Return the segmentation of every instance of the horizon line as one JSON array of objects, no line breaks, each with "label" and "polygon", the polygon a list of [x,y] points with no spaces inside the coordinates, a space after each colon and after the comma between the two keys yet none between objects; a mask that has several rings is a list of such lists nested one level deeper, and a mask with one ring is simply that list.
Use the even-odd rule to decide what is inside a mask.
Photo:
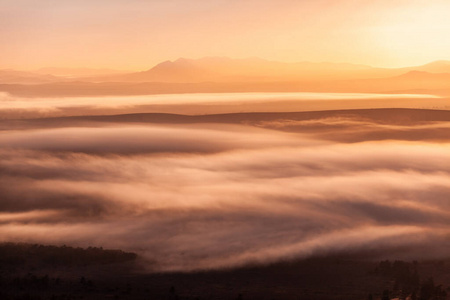
[{"label": "horizon line", "polygon": [[82,69],[99,70],[107,70],[121,72],[140,72],[147,71],[163,63],[169,62],[173,63],[182,60],[196,61],[204,59],[227,59],[236,61],[241,60],[259,60],[267,62],[287,64],[300,64],[304,63],[319,64],[351,65],[368,67],[378,69],[398,69],[418,67],[435,63],[450,63],[450,59],[437,59],[420,64],[408,65],[409,66],[391,67],[381,66],[343,61],[315,61],[311,60],[295,61],[285,61],[268,59],[255,56],[241,57],[219,56],[205,56],[197,58],[181,57],[174,59],[163,60],[149,67],[141,69],[132,69],[116,68],[112,66],[93,66],[91,67],[87,65],[73,66],[58,66],[52,65],[29,68],[0,67],[0,70],[5,71],[7,70],[12,71],[37,72],[43,69],[69,69],[78,70]]}]

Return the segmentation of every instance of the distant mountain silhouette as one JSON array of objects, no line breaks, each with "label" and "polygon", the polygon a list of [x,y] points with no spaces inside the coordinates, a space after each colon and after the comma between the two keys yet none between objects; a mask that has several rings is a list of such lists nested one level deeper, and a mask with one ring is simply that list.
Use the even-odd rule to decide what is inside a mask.
[{"label": "distant mountain silhouette", "polygon": [[326,62],[318,63],[309,62],[287,63],[266,60],[258,58],[234,59],[226,57],[206,57],[198,59],[191,59],[181,58],[174,61],[165,61],[145,71],[113,76],[102,76],[82,78],[81,81],[98,82],[154,82],[177,83],[224,82],[267,82],[290,81],[315,81],[369,79],[384,78],[400,75],[412,71],[421,71],[435,73],[441,73],[450,72],[450,61],[438,61],[420,66],[404,68],[376,68],[365,65],[345,63],[330,63]]},{"label": "distant mountain silhouette", "polygon": [[[150,94],[210,92],[389,92],[416,91],[422,93],[448,94],[450,90],[450,61],[438,61],[420,66],[405,68],[374,68],[369,66],[344,63],[314,63],[310,62],[286,63],[265,60],[257,58],[235,59],[224,57],[206,57],[199,59],[191,59],[181,58],[174,61],[165,61],[145,71],[121,74],[76,77],[47,75],[30,72],[7,70],[0,71],[0,90],[23,96],[76,96],[99,95],[141,95]],[[100,70],[86,69],[41,69],[43,73],[51,71],[56,74],[100,72]],[[37,85],[27,87],[30,83]]]},{"label": "distant mountain silhouette", "polygon": [[64,81],[64,79],[56,76],[46,74],[44,75],[31,72],[23,71],[19,71],[7,69],[2,69],[4,70],[0,70],[0,83],[15,84],[38,84],[56,82],[60,81]]},{"label": "distant mountain silhouette", "polygon": [[83,68],[70,68],[50,67],[45,68],[41,68],[33,72],[37,74],[48,75],[59,76],[73,78],[77,77],[96,76],[115,75],[120,74],[129,73],[129,71],[123,71],[111,69],[101,68],[103,69]]},{"label": "distant mountain silhouette", "polygon": [[183,59],[179,59],[175,61],[165,61],[146,71],[124,75],[120,77],[123,81],[144,82],[195,82],[208,81],[213,78],[216,79],[220,75],[209,68],[201,65],[192,60]]},{"label": "distant mountain silhouette", "polygon": [[382,69],[373,68],[369,66],[344,63],[313,63],[309,62],[291,63],[285,63],[265,60],[257,58],[237,59],[233,59],[225,57],[207,57],[199,59],[189,59],[181,58],[174,61],[165,61],[146,71],[127,74],[116,76],[109,76],[85,78],[86,81],[101,82],[182,82],[190,83],[199,82],[255,82],[305,80],[355,79],[360,78],[367,78],[383,76]]},{"label": "distant mountain silhouette", "polygon": [[418,71],[414,70],[416,71],[410,71],[406,73],[396,77],[397,79],[418,80],[445,80],[449,82],[450,78],[450,72],[448,73],[434,73],[423,71]]},{"label": "distant mountain silhouette", "polygon": [[403,90],[426,90],[430,91],[437,90],[450,89],[450,73],[433,73],[422,71],[418,71],[414,70],[398,76],[376,80],[372,80],[371,84],[384,87],[386,91]]},{"label": "distant mountain silhouette", "polygon": [[434,73],[450,73],[450,61],[442,60],[438,61],[435,61],[421,66],[410,68],[407,69],[414,69],[414,70],[427,72]]}]

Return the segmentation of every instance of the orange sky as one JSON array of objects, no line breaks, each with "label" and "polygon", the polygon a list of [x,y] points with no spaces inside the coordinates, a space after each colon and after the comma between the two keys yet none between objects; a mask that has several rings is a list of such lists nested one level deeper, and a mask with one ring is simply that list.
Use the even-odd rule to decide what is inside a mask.
[{"label": "orange sky", "polygon": [[450,2],[442,0],[268,0],[110,0],[1,0],[0,5],[0,68],[30,69],[48,66],[89,67],[104,67],[141,70],[146,69],[162,61],[182,57],[197,58],[205,56],[226,56],[238,58],[255,56],[278,61],[317,61],[350,62],[389,67],[416,65],[440,59],[450,59],[450,21],[448,17]]}]

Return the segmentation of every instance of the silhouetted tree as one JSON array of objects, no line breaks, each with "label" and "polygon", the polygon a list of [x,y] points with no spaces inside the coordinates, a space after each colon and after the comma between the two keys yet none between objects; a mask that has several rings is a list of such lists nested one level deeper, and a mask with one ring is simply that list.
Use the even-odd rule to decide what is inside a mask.
[{"label": "silhouetted tree", "polygon": [[389,295],[389,290],[384,290],[382,296],[382,300],[390,300]]},{"label": "silhouetted tree", "polygon": [[432,277],[430,277],[423,283],[420,289],[420,300],[427,300],[432,298],[434,294],[435,288],[434,281]]}]

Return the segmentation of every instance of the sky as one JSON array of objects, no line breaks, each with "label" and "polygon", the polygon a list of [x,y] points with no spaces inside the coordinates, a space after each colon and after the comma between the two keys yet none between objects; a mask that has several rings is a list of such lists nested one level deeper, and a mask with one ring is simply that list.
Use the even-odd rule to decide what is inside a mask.
[{"label": "sky", "polygon": [[0,0],[0,68],[29,69],[44,67],[78,67],[111,68],[129,70],[145,70],[160,62],[181,57],[196,58],[207,56],[226,56],[234,58],[257,57],[285,62],[312,61],[350,62],[385,67],[394,67],[424,64],[435,60],[450,59],[450,40],[448,36],[450,21],[447,14],[450,8],[450,2],[442,0],[315,0],[207,0],[147,0]]}]

